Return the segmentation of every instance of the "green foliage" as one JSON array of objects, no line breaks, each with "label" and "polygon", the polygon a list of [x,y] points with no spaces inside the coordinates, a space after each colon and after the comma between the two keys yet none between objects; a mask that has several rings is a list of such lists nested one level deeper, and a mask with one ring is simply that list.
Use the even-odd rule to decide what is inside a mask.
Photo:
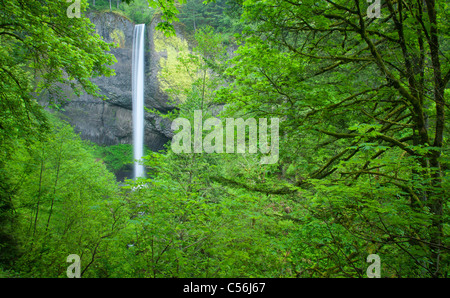
[{"label": "green foliage", "polygon": [[131,20],[137,24],[148,24],[152,21],[155,11],[156,10],[150,7],[147,0],[134,0],[133,2],[128,5],[124,5],[120,6],[120,10],[122,10],[126,16],[128,16]]},{"label": "green foliage", "polygon": [[[415,2],[385,1],[380,19],[367,19],[365,3],[343,1],[325,2],[305,0],[300,3],[285,0],[216,2],[205,5],[193,0],[180,5],[172,1],[150,3],[164,21],[159,27],[173,33],[172,23],[180,18],[193,33],[192,49],[175,37],[165,37],[175,49],[171,58],[172,67],[162,67],[163,78],[189,76],[187,81],[170,81],[165,89],[179,108],[163,116],[172,119],[182,117],[192,121],[194,110],[202,109],[204,119],[217,115],[217,105],[226,104],[217,117],[280,118],[280,158],[277,164],[261,166],[259,154],[175,154],[168,143],[166,153],[146,152],[145,163],[150,177],[131,181],[119,189],[112,173],[132,161],[132,147],[125,144],[103,147],[81,141],[69,125],[47,114],[32,97],[32,91],[55,90],[57,82],[67,82],[62,70],[89,93],[98,92],[88,79],[92,76],[113,74],[105,67],[114,60],[103,52],[109,47],[95,36],[87,20],[63,19],[63,12],[51,17],[44,14],[49,9],[62,9],[62,2],[48,1],[48,8],[33,0],[26,9],[14,1],[5,3],[0,13],[17,28],[1,27],[0,42],[1,109],[0,117],[0,277],[64,277],[67,266],[65,259],[69,254],[81,255],[82,277],[366,277],[367,255],[376,253],[381,257],[383,277],[448,277],[450,268],[449,247],[449,163],[448,124],[444,119],[449,80],[448,55],[448,5],[430,0]],[[135,20],[147,23],[153,11],[137,12],[147,4],[136,0],[130,5],[118,6]],[[243,27],[239,47],[229,60],[225,43],[228,34]],[[101,9],[115,2],[96,0],[96,8]],[[55,106],[61,98],[55,92]],[[39,74],[35,79],[28,67]],[[121,36],[116,32],[115,39],[119,44]]]},{"label": "green foliage", "polygon": [[96,161],[86,146],[73,131],[69,125],[51,117],[51,130],[45,139],[30,146],[18,141],[15,152],[5,164],[5,168],[10,174],[10,183],[16,187],[11,197],[11,203],[14,209],[14,220],[9,222],[12,232],[20,247],[13,268],[23,276],[46,277],[65,276],[63,259],[72,253],[88,256],[95,254],[93,246],[114,235],[120,227],[114,209],[118,202],[116,199],[117,187],[113,176],[102,163]]},{"label": "green foliage", "polygon": [[130,276],[141,277],[260,277],[266,274],[276,276],[276,272],[267,268],[265,264],[268,260],[276,261],[267,249],[270,244],[258,227],[252,227],[252,221],[246,213],[250,198],[244,196],[240,197],[226,198],[212,185],[205,184],[203,179],[189,179],[188,170],[198,177],[201,170],[207,169],[208,165],[203,158],[188,158],[192,163],[180,167],[180,158],[171,154],[163,157],[155,152],[149,159],[148,165],[157,173],[157,178],[148,180],[132,193],[131,197],[136,206],[133,217],[130,221],[130,234],[129,242],[133,244],[124,255],[128,257]]},{"label": "green foliage", "polygon": [[127,165],[133,163],[133,150],[132,145],[128,144],[120,144],[108,146],[101,146],[94,144],[90,144],[93,148],[95,157],[105,163],[108,170],[112,172],[116,172],[122,169]]},{"label": "green foliage", "polygon": [[193,98],[200,98],[199,110],[207,106],[213,102],[214,94],[220,81],[218,77],[223,70],[226,58],[226,49],[223,36],[214,32],[213,28],[207,26],[197,31],[194,36],[194,48],[190,50],[187,41],[174,36],[167,37],[160,33],[155,34],[155,50],[167,50],[167,57],[160,60],[161,69],[159,76],[161,87],[170,97],[170,99],[173,103],[179,105],[182,110],[184,105],[191,106],[196,102]]},{"label": "green foliage", "polygon": [[[48,98],[48,107],[56,107],[65,100],[61,95],[61,88],[58,84],[68,84],[77,95],[84,91],[93,95],[99,95],[97,87],[88,79],[100,76],[111,76],[114,72],[109,66],[115,62],[115,58],[107,52],[110,45],[100,40],[88,18],[68,18],[67,13],[68,4],[63,1],[46,1],[44,6],[41,1],[1,1],[0,50],[0,182],[0,233],[2,254],[1,261],[11,260],[17,252],[18,240],[11,225],[17,215],[13,199],[19,191],[20,180],[10,172],[10,160],[17,157],[20,148],[30,148],[46,141],[50,127],[46,114],[38,102],[42,97]],[[82,1],[82,13],[86,5],[86,1]],[[31,163],[26,170],[33,168]]]},{"label": "green foliage", "polygon": [[117,47],[121,48],[124,47],[125,43],[125,37],[124,32],[118,29],[114,29],[114,30],[110,35],[110,36],[113,40],[113,41]]},{"label": "green foliage", "polygon": [[[441,69],[435,64],[426,66],[424,47],[435,53],[433,61],[444,61],[446,54],[438,53],[432,42],[425,43],[420,34],[433,34],[412,18],[406,18],[404,14],[409,14],[401,4],[385,7],[391,13],[402,15],[400,19],[369,19],[361,12],[366,10],[359,3],[302,1],[301,5],[287,1],[244,1],[243,6],[245,20],[252,25],[247,27],[241,38],[242,45],[237,51],[226,73],[232,84],[219,92],[221,100],[229,105],[222,117],[249,115],[256,117],[278,116],[283,119],[280,130],[282,136],[278,177],[301,194],[302,207],[310,219],[299,235],[309,261],[297,259],[296,263],[309,268],[299,273],[308,276],[363,276],[362,263],[369,252],[379,253],[390,264],[385,274],[389,276],[440,276],[448,274],[448,268],[446,223],[442,219],[442,214],[448,214],[448,179],[439,168],[448,168],[448,163],[437,160],[446,151],[440,141],[446,137],[442,120],[443,89],[435,88]],[[248,182],[229,177],[231,183],[249,188]],[[433,100],[424,95],[426,88],[434,89]],[[421,14],[422,6],[407,7]],[[449,16],[439,10],[441,21]],[[442,38],[447,35],[447,29],[439,32]],[[294,202],[300,201],[295,195],[289,195]],[[436,119],[424,125],[423,119]],[[259,190],[268,191],[262,184]],[[389,15],[388,11],[382,10],[382,14]],[[403,50],[397,47],[404,42]],[[318,253],[318,247],[326,247]],[[434,68],[429,74],[427,67]]]}]

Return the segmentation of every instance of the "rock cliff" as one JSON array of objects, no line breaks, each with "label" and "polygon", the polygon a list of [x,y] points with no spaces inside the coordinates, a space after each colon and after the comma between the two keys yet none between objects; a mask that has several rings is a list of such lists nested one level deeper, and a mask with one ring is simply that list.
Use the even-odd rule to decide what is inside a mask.
[{"label": "rock cliff", "polygon": [[[115,42],[119,47],[111,49],[111,53],[116,57],[117,62],[111,67],[115,69],[116,75],[111,77],[103,77],[92,79],[100,88],[102,94],[106,95],[108,99],[104,100],[85,94],[78,97],[70,96],[70,101],[63,106],[63,113],[76,131],[80,133],[81,137],[102,145],[110,145],[132,143],[132,101],[131,82],[133,34],[134,24],[124,17],[113,13],[90,14],[91,22],[95,24],[97,33],[107,42]],[[146,25],[145,106],[151,109],[156,109],[164,114],[175,107],[167,103],[167,95],[160,89],[158,80],[159,60],[165,54],[161,52],[156,52],[153,39],[156,23]],[[169,121],[151,113],[145,112],[145,146],[154,151],[161,150],[166,142],[172,137]]]}]

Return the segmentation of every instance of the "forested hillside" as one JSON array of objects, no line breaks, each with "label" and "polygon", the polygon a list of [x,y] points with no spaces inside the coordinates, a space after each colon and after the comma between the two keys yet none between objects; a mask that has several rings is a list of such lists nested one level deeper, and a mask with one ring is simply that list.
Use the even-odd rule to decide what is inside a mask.
[{"label": "forested hillside", "polygon": [[[423,278],[450,277],[449,175],[449,136],[450,38],[450,10],[447,1],[425,0],[388,0],[369,2],[357,0],[220,0],[214,1],[80,0],[80,18],[69,16],[71,2],[55,0],[0,0],[0,277],[67,277],[67,256],[74,254],[80,256],[80,276],[97,278],[134,277],[223,278],[253,277],[276,278],[370,277],[368,256],[377,255],[381,264],[375,274],[389,278],[419,277]],[[109,101],[91,79],[114,76],[116,58],[109,51],[121,44],[104,42],[86,15],[114,12],[136,24],[158,24],[154,47],[172,60],[171,52],[159,50],[163,39],[177,49],[174,60],[157,65],[161,88],[176,108],[167,111],[145,110],[172,121],[173,137],[160,152],[145,151],[146,176],[119,183],[113,173],[133,162],[132,144],[105,145],[83,140],[61,114],[67,99],[60,86],[70,86],[76,96],[83,92]],[[244,130],[225,127],[228,120],[245,122]],[[198,151],[198,138],[203,142]]]}]

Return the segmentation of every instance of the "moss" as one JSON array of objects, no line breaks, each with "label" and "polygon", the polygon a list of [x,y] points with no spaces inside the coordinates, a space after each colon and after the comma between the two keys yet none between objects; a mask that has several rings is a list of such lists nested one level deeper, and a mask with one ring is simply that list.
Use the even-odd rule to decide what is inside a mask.
[{"label": "moss", "polygon": [[186,99],[185,90],[190,90],[193,84],[200,76],[198,68],[198,63],[196,63],[200,57],[189,50],[189,45],[187,41],[176,36],[166,36],[160,31],[156,31],[154,37],[155,52],[166,52],[166,58],[162,57],[159,62],[160,64],[161,70],[158,75],[160,83],[160,88],[168,94],[172,96],[173,99],[179,102],[184,102]]}]

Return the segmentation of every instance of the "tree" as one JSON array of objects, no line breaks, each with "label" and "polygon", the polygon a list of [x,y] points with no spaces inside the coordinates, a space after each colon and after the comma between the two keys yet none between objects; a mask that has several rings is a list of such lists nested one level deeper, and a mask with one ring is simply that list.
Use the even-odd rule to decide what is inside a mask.
[{"label": "tree", "polygon": [[134,22],[137,24],[141,24],[143,23],[147,24],[151,22],[153,17],[154,12],[155,14],[155,10],[154,8],[150,8],[147,0],[136,0],[134,1],[129,3],[129,5],[122,5],[120,9]]},{"label": "tree", "polygon": [[[95,32],[93,26],[87,18],[70,18],[66,15],[69,4],[64,1],[25,1],[21,0],[7,1],[1,0],[0,5],[0,91],[0,145],[1,149],[0,160],[0,175],[1,187],[0,202],[2,219],[12,216],[11,197],[14,193],[14,187],[9,183],[10,179],[4,169],[5,163],[11,156],[17,145],[18,139],[24,140],[30,145],[33,141],[45,138],[45,134],[50,130],[42,107],[38,103],[40,96],[46,92],[49,96],[50,106],[56,106],[63,98],[59,95],[57,83],[68,84],[78,95],[82,90],[94,95],[99,95],[98,88],[88,79],[102,75],[109,76],[115,72],[107,66],[115,63],[115,58],[108,53],[110,45],[104,42]],[[82,0],[81,9],[85,9],[87,2]]]},{"label": "tree", "polygon": [[[380,231],[393,242],[382,241],[383,245],[389,243],[408,253],[416,267],[434,277],[441,276],[448,261],[444,253],[448,248],[444,233],[444,229],[448,199],[448,152],[445,145],[445,96],[450,77],[450,69],[448,65],[449,49],[445,41],[448,37],[448,4],[432,1],[388,1],[381,8],[381,18],[369,18],[366,13],[367,3],[359,1],[248,1],[242,4],[245,18],[251,24],[244,33],[243,44],[228,73],[234,86],[223,90],[223,101],[232,104],[235,111],[259,117],[271,115],[283,118],[282,126],[285,148],[280,165],[281,175],[290,186],[292,194],[301,189],[310,189],[311,183],[316,185],[315,191],[334,196],[336,206],[320,216],[324,221],[336,216],[339,210],[349,212],[361,220],[369,220],[370,224],[354,221],[353,233],[378,242],[377,238],[358,234],[356,225],[366,231]],[[402,197],[392,205],[392,210],[408,210],[396,220],[360,202],[369,195],[382,209],[393,195]],[[342,196],[329,186],[338,182],[338,191],[352,195]],[[286,177],[287,168],[293,168],[296,177]],[[362,209],[352,213],[352,205]],[[370,210],[363,218],[360,210]],[[405,238],[409,241],[406,247],[402,244]],[[310,143],[311,138],[321,141]],[[340,224],[348,228],[352,224]]]},{"label": "tree", "polygon": [[227,1],[221,0],[206,5],[203,1],[197,0],[191,0],[183,4],[180,8],[179,20],[186,26],[187,31],[195,33],[196,30],[204,26],[211,26],[218,32],[224,32],[233,29],[233,25],[229,18],[231,13],[231,9]]},{"label": "tree", "polygon": [[[20,129],[28,134],[33,132],[45,122],[35,101],[36,95],[45,90],[55,91],[55,83],[62,83],[70,85],[77,94],[83,90],[94,95],[99,95],[98,89],[88,78],[104,75],[109,76],[115,72],[107,66],[115,62],[113,55],[107,53],[111,45],[104,42],[95,32],[93,26],[87,18],[68,18],[66,14],[68,4],[60,1],[48,1],[45,6],[39,1],[29,1],[25,2],[18,0],[16,1],[2,1],[1,47],[2,55],[0,74],[2,83],[2,111],[3,119],[9,119],[13,121],[2,120],[1,126],[3,138],[7,130],[9,135],[14,131],[11,126],[12,122],[21,123]],[[82,11],[86,6],[86,0],[81,5]],[[33,78],[37,83],[33,84]],[[58,100],[56,95],[53,99]]]},{"label": "tree", "polygon": [[71,126],[52,116],[48,116],[51,127],[51,137],[38,141],[27,147],[22,139],[16,142],[16,149],[4,168],[10,173],[10,179],[16,190],[10,197],[16,216],[14,222],[10,223],[13,228],[10,234],[16,239],[22,249],[20,254],[9,260],[14,263],[14,269],[26,276],[64,276],[65,271],[60,269],[65,265],[61,260],[74,252],[83,258],[82,275],[86,273],[90,266],[106,246],[104,242],[117,234],[124,226],[125,215],[120,200],[116,197],[117,193],[116,183],[112,174],[106,170],[105,165],[94,158],[88,147],[74,132]]}]

